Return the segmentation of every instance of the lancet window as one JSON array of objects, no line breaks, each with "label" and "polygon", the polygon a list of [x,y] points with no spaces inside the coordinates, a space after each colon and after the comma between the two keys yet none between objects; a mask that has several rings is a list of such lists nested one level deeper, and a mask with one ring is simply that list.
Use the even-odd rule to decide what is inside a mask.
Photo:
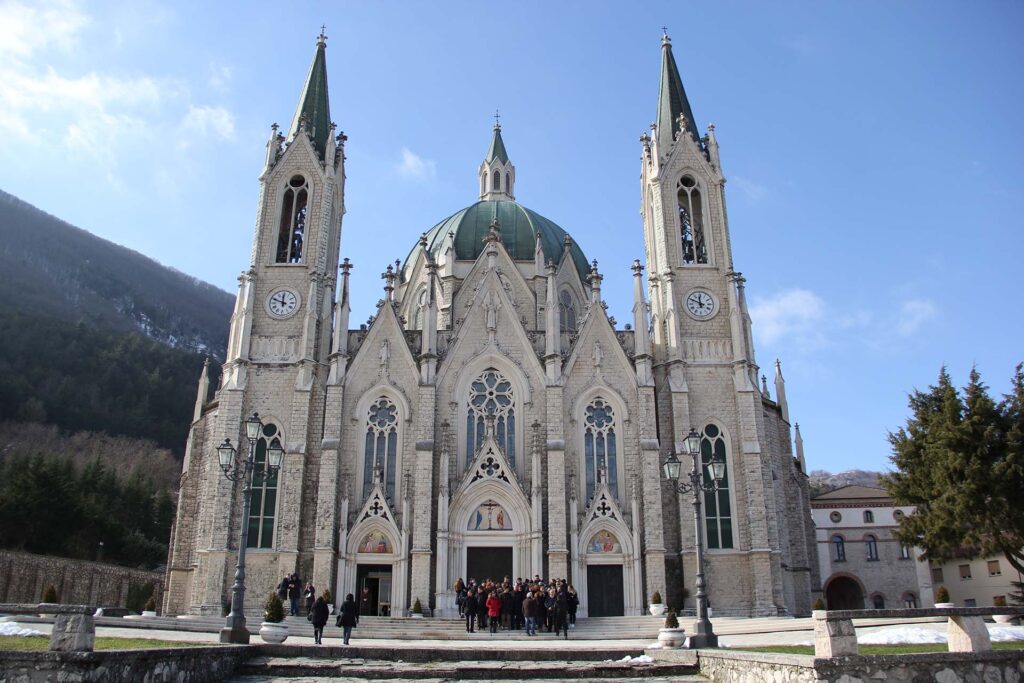
[{"label": "lancet window", "polygon": [[279,429],[274,423],[264,424],[262,433],[256,444],[254,465],[251,477],[251,504],[248,523],[247,548],[272,548],[276,515],[278,481],[279,471],[267,472],[267,451],[270,445],[281,447]]},{"label": "lancet window", "polygon": [[500,172],[495,171],[492,175],[493,175],[493,190],[498,191],[500,190],[501,180],[501,176]]},{"label": "lancet window", "polygon": [[[718,486],[718,491],[704,492],[704,501],[707,543],[707,548],[720,549],[733,548],[733,531],[730,496],[730,481],[727,467],[724,475]],[[708,466],[713,460],[728,463],[726,441],[721,431],[715,424],[709,424],[704,429],[704,433],[701,443],[701,454],[703,466],[704,485],[710,489],[713,482]]]},{"label": "lancet window", "polygon": [[385,490],[385,496],[394,501],[397,464],[398,410],[394,403],[384,396],[372,403],[368,411],[365,439],[363,478],[363,497],[368,496],[373,484],[375,474],[379,476]]},{"label": "lancet window", "polygon": [[294,175],[290,180],[282,198],[282,207],[278,238],[276,258],[276,263],[301,263],[304,245],[304,238],[307,220],[309,187],[305,178],[300,175]]},{"label": "lancet window", "polygon": [[618,496],[617,485],[618,480],[617,467],[617,431],[613,409],[604,399],[596,398],[585,409],[583,422],[584,464],[586,483],[586,497],[588,501],[593,497],[598,481],[597,476],[600,471],[602,480],[608,481],[609,489],[613,495]]},{"label": "lancet window", "polygon": [[486,417],[490,415],[494,416],[495,439],[511,465],[515,466],[516,425],[515,398],[511,382],[494,368],[489,368],[470,384],[466,421],[466,464],[469,466],[483,441],[486,429]]},{"label": "lancet window", "polygon": [[560,332],[575,332],[577,327],[577,317],[576,310],[571,293],[567,289],[563,289],[559,294],[559,306]]},{"label": "lancet window", "polygon": [[700,192],[692,176],[684,175],[680,180],[677,187],[677,195],[682,251],[683,264],[708,264],[707,246],[704,232],[702,204]]}]

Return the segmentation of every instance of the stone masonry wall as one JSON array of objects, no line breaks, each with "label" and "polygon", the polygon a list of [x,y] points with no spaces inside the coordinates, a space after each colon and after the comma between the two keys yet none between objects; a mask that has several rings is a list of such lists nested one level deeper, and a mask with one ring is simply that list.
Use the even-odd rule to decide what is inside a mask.
[{"label": "stone masonry wall", "polygon": [[42,599],[43,592],[51,583],[56,589],[61,603],[125,607],[130,586],[140,587],[150,584],[154,587],[154,597],[160,605],[163,588],[163,573],[156,571],[148,571],[95,562],[9,551],[0,551],[0,602],[11,603],[39,603]]}]

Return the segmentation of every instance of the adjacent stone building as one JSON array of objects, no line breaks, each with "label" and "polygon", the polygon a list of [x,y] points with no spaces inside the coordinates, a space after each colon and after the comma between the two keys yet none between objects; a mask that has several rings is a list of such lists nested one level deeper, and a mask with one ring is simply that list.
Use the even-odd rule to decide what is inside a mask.
[{"label": "adjacent stone building", "polygon": [[895,537],[900,518],[913,513],[914,506],[898,506],[884,489],[851,484],[818,496],[811,500],[812,515],[816,529],[817,555],[823,580],[822,590],[827,609],[873,609],[908,607],[932,607],[934,603],[931,578],[927,562],[919,561],[920,549],[901,544]]},{"label": "adjacent stone building", "polygon": [[[602,302],[602,274],[566,230],[516,200],[517,173],[497,124],[479,171],[478,201],[440,221],[382,237],[382,244],[408,238],[413,245],[405,261],[386,266],[378,312],[366,326],[350,326],[350,263],[340,258],[345,179],[344,137],[329,115],[325,39],[321,34],[293,121],[285,133],[271,132],[261,177],[250,269],[241,274],[224,373],[211,401],[204,373],[190,434],[167,572],[166,613],[219,613],[229,594],[241,524],[248,525],[247,606],[254,610],[284,574],[294,571],[337,596],[367,590],[369,614],[405,614],[417,599],[438,615],[454,613],[453,582],[460,577],[566,576],[581,593],[581,615],[638,615],[655,590],[675,605],[694,576],[694,532],[690,505],[663,480],[661,465],[693,427],[702,434],[702,461],[725,460],[724,488],[704,500],[711,600],[717,614],[757,615],[806,614],[819,581],[802,452],[794,457],[784,381],[776,364],[773,399],[755,358],[743,278],[733,263],[718,145],[712,125],[699,135],[667,35],[663,39],[657,122],[639,144],[644,262],[633,261],[633,310],[629,325],[615,325]],[[250,518],[242,519],[242,486],[221,476],[216,448],[226,438],[248,449],[241,422],[257,411],[265,426],[254,447],[261,468],[273,444],[286,451],[280,473],[255,480]]]}]

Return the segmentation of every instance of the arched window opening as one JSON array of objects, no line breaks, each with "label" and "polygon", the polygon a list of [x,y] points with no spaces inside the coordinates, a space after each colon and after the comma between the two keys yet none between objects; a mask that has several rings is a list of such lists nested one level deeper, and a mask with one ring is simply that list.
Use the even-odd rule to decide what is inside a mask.
[{"label": "arched window opening", "polygon": [[482,193],[485,193],[487,191],[488,183],[488,172],[484,170],[482,177]]},{"label": "arched window opening", "polygon": [[506,172],[505,177],[505,183],[506,193],[510,192],[511,186],[510,173]]},{"label": "arched window opening", "polygon": [[501,176],[500,172],[493,172],[493,191],[500,191],[500,184]]},{"label": "arched window opening", "polygon": [[495,440],[511,465],[515,468],[516,419],[514,394],[511,382],[494,368],[488,368],[470,384],[469,398],[466,417],[466,466],[468,467],[482,444],[485,435],[487,414],[495,417]]},{"label": "arched window opening", "polygon": [[412,314],[412,323],[409,329],[422,329],[425,318],[424,314],[427,296],[427,290],[425,286],[420,288],[411,312]]},{"label": "arched window opening", "polygon": [[267,471],[267,451],[270,445],[281,447],[279,431],[276,425],[269,423],[263,426],[262,433],[256,444],[254,465],[251,477],[251,503],[248,522],[247,548],[272,548],[276,515],[278,481],[279,471]]},{"label": "arched window opening", "polygon": [[702,217],[702,206],[700,192],[693,178],[689,176],[684,176],[680,179],[677,189],[677,197],[681,235],[683,264],[708,264],[708,257]]},{"label": "arched window opening", "polygon": [[375,473],[379,476],[385,490],[387,499],[394,500],[397,463],[398,411],[394,403],[387,398],[382,397],[370,405],[368,412],[365,439],[363,482],[363,497],[368,496],[373,484]]},{"label": "arched window opening", "polygon": [[559,294],[559,302],[560,332],[567,333],[576,331],[577,323],[576,309],[574,305],[572,295],[567,289],[563,289]]},{"label": "arched window opening", "polygon": [[[704,501],[707,545],[708,549],[719,548],[724,549],[733,548],[733,536],[728,467],[716,491],[704,493]],[[701,445],[704,485],[710,489],[713,482],[708,467],[713,461],[728,462],[725,438],[718,427],[712,423],[705,427]]]},{"label": "arched window opening", "polygon": [[304,236],[307,216],[308,184],[303,176],[296,175],[291,178],[282,198],[282,207],[276,258],[276,263],[301,263],[304,244]]},{"label": "arched window opening", "polygon": [[834,560],[837,562],[846,562],[845,551],[845,542],[842,536],[838,535],[834,535],[831,540],[834,550]]},{"label": "arched window opening", "polygon": [[911,549],[909,545],[904,544],[900,544],[900,554],[899,556],[901,560],[907,560],[911,559]]},{"label": "arched window opening", "polygon": [[872,595],[872,600],[874,609],[885,609],[885,600],[883,595],[879,594]]},{"label": "arched window opening", "polygon": [[618,497],[617,482],[617,439],[614,413],[610,405],[603,399],[597,398],[590,403],[585,410],[583,423],[584,457],[584,464],[586,483],[586,500],[590,501],[597,487],[599,472],[602,481],[607,481],[609,489],[614,496]]},{"label": "arched window opening", "polygon": [[866,535],[865,540],[866,552],[868,561],[877,561],[879,558],[878,554],[877,541],[876,537],[873,535]]},{"label": "arched window opening", "polygon": [[918,608],[918,603],[917,596],[911,592],[906,592],[902,598],[904,608]]},{"label": "arched window opening", "polygon": [[874,518],[872,510],[865,510],[863,514],[863,519],[864,523],[874,523]]}]

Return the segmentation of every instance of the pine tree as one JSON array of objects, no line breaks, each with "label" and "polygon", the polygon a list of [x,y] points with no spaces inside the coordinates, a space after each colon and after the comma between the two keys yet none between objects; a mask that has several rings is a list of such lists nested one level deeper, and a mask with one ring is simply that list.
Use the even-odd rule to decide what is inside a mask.
[{"label": "pine tree", "polygon": [[1003,554],[1015,569],[1024,572],[1024,513],[1018,499],[1024,488],[1021,445],[1024,441],[1024,377],[1018,365],[1013,392],[996,405],[976,369],[971,372],[970,379],[962,394],[956,390],[945,368],[940,372],[938,383],[926,392],[915,391],[908,399],[912,414],[905,427],[889,435],[896,471],[883,478],[883,483],[899,505],[915,505],[915,513],[904,518],[897,535],[902,542],[924,548],[924,558],[938,560]]}]

